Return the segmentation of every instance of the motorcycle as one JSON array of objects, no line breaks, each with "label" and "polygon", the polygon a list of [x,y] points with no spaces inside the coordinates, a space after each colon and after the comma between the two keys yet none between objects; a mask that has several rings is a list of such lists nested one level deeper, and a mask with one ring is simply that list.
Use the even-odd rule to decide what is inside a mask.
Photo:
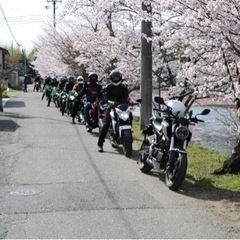
[{"label": "motorcycle", "polygon": [[66,111],[66,105],[67,97],[67,93],[64,91],[62,91],[59,95],[59,99],[60,111],[62,115],[63,116]]},{"label": "motorcycle", "polygon": [[71,116],[73,105],[73,104],[75,100],[75,96],[73,92],[71,91],[69,91],[68,95],[67,93],[66,104],[66,111],[67,115],[70,115]]},{"label": "motorcycle", "polygon": [[91,103],[91,106],[89,112],[89,121],[88,125],[86,125],[87,132],[92,132],[92,130],[100,126],[98,125],[99,119],[99,101],[97,98],[95,101]]},{"label": "motorcycle", "polygon": [[36,90],[38,93],[41,89],[41,84],[38,82],[36,82],[34,86],[34,92]]},{"label": "motorcycle", "polygon": [[52,86],[47,84],[45,85],[43,91],[44,89],[41,100],[45,99],[44,98],[44,96],[46,96],[46,100],[48,101],[51,95],[52,90]]},{"label": "motorcycle", "polygon": [[81,99],[81,102],[78,109],[77,114],[77,116],[76,116],[78,120],[78,122],[85,123],[84,112],[84,103]]},{"label": "motorcycle", "polygon": [[188,129],[190,125],[194,125],[200,122],[204,122],[204,120],[198,119],[198,115],[207,115],[210,113],[210,109],[205,109],[200,113],[193,116],[193,112],[190,108],[193,102],[192,100],[185,103],[185,104],[181,101],[175,99],[165,103],[162,97],[155,97],[154,101],[159,104],[159,108],[154,108],[152,117],[150,119],[150,123],[144,131],[143,129],[144,138],[139,152],[138,163],[139,168],[143,173],[147,173],[151,171],[151,169],[160,169],[165,171],[165,182],[169,189],[176,191],[182,184],[186,175],[188,162],[187,155],[187,146],[191,139],[192,132]]},{"label": "motorcycle", "polygon": [[[124,155],[129,158],[132,156],[132,144],[133,140],[132,131],[132,124],[133,116],[132,112],[133,106],[138,105],[141,101],[141,99],[139,99],[134,103],[119,104],[116,102],[107,100],[110,105],[110,110],[111,124],[107,135],[110,140],[112,147],[116,148],[122,145]],[[99,118],[99,126],[100,132],[103,125],[103,121],[104,117],[100,117],[102,118]],[[104,108],[109,108],[109,106]]]},{"label": "motorcycle", "polygon": [[53,101],[53,102],[57,108],[58,107],[60,106],[59,99],[59,92],[57,88],[58,87],[52,87],[52,90],[50,95],[48,99],[48,106],[49,106],[51,101]]},{"label": "motorcycle", "polygon": [[74,95],[74,99],[72,105],[72,118],[74,114],[75,116],[76,117],[78,122],[85,123],[84,112],[84,101],[83,99],[79,99],[79,92],[75,92]]}]

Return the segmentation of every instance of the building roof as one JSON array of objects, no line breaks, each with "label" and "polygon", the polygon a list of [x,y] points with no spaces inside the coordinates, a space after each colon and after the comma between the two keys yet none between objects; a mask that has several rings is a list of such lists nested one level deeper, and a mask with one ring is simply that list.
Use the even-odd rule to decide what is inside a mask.
[{"label": "building roof", "polygon": [[4,54],[9,54],[9,51],[8,50],[1,47],[0,46],[0,51],[1,49]]}]

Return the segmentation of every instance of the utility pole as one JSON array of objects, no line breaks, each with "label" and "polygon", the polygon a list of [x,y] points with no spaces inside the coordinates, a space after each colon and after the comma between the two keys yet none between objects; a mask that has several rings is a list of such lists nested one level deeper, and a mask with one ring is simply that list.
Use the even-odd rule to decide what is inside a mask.
[{"label": "utility pole", "polygon": [[[149,122],[149,118],[151,117],[152,113],[152,40],[148,40],[152,37],[152,25],[151,21],[142,20],[141,25],[141,34],[142,32],[141,41],[141,84],[140,89],[142,101],[141,107],[140,122],[140,127],[146,126]],[[145,4],[143,0],[142,5],[142,10],[146,12],[147,14],[151,15],[152,11],[151,3]]]},{"label": "utility pole", "polygon": [[56,3],[58,2],[62,2],[62,0],[47,0],[47,2],[52,2],[53,4],[53,25],[55,29],[56,26]]}]

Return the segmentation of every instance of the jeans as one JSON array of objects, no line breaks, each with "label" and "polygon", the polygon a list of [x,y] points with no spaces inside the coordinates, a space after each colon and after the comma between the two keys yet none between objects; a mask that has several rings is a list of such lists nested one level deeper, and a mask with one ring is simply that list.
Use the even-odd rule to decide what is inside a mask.
[{"label": "jeans", "polygon": [[86,102],[84,108],[84,115],[86,123],[89,124],[90,119],[89,112],[91,108],[91,102]]}]

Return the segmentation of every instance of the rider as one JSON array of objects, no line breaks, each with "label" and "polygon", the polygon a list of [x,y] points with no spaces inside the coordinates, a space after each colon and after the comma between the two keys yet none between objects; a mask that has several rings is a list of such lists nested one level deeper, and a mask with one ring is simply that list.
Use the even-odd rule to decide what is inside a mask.
[{"label": "rider", "polygon": [[73,76],[69,76],[68,78],[68,82],[66,83],[65,88],[66,93],[70,93],[68,92],[72,91],[74,84],[74,77]]},{"label": "rider", "polygon": [[88,76],[88,83],[85,84],[79,96],[80,100],[85,94],[87,99],[84,107],[84,114],[86,125],[86,127],[89,127],[90,123],[90,120],[89,111],[91,107],[91,103],[92,103],[98,99],[102,98],[102,87],[101,85],[97,83],[98,79],[98,77],[97,73],[93,72],[90,72]]},{"label": "rider", "polygon": [[62,97],[65,93],[65,86],[67,81],[67,77],[63,76],[60,78],[60,81],[57,88],[59,93],[59,102],[60,110],[62,113]]},{"label": "rider", "polygon": [[[58,82],[57,77],[53,77],[51,82],[50,83],[51,86],[57,88],[59,84],[59,80]],[[53,92],[53,88],[52,91],[48,99],[48,103],[47,105],[49,108],[53,95],[52,97]]]},{"label": "rider", "polygon": [[[122,75],[119,71],[115,70],[113,70],[110,74],[110,78],[111,82],[106,88],[105,90],[106,94],[106,100],[115,101],[113,102],[122,103],[127,103],[128,101],[129,95],[128,88],[122,82]],[[98,140],[98,150],[99,152],[103,152],[103,144],[105,140],[106,135],[110,126],[111,120],[110,113],[110,109],[108,109],[106,113],[104,124]]]},{"label": "rider", "polygon": [[33,90],[34,91],[35,91],[37,84],[38,83],[39,83],[40,91],[41,89],[41,81],[42,83],[41,79],[41,75],[40,77],[39,73],[35,79],[35,84]]},{"label": "rider", "polygon": [[74,86],[72,90],[73,94],[76,94],[76,97],[73,105],[72,112],[72,123],[75,124],[75,118],[80,105],[83,107],[83,103],[79,97],[79,93],[80,93],[84,86],[84,78],[82,76],[78,76],[77,78],[77,82]]},{"label": "rider", "polygon": [[23,82],[24,84],[24,90],[22,91],[27,92],[27,88],[28,80],[29,78],[27,74],[26,75],[25,73]]}]

